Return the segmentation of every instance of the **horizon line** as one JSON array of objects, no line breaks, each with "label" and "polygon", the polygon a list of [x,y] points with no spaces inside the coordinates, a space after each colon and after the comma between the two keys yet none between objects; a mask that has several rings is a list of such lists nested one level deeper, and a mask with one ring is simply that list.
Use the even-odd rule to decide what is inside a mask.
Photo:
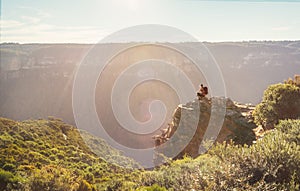
[{"label": "horizon line", "polygon": [[235,40],[221,41],[180,41],[175,42],[163,41],[138,41],[120,42],[112,42],[98,43],[80,42],[24,42],[26,43],[18,42],[0,42],[0,45],[7,44],[18,44],[22,45],[31,44],[88,44],[86,45],[91,44],[115,44],[134,43],[229,43],[248,42],[295,42],[300,41],[300,39],[288,39],[284,40],[239,40],[233,41]]},{"label": "horizon line", "polygon": [[300,0],[285,0],[287,1],[281,0],[185,0],[188,1],[202,1],[217,2],[267,2],[278,3],[276,2],[281,3],[281,2],[284,3],[291,3],[293,2],[300,3]]}]

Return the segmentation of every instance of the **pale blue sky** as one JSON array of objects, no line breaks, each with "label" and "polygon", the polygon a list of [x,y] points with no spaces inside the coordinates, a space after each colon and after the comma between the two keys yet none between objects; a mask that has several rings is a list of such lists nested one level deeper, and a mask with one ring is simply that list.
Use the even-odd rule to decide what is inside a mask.
[{"label": "pale blue sky", "polygon": [[57,42],[78,43],[95,43],[111,33],[127,27],[142,24],[159,24],[172,26],[189,33],[201,41],[232,41],[255,40],[300,40],[300,1],[222,1],[178,0],[77,0],[1,0],[1,42],[18,42],[22,43],[39,42],[48,42],[53,43]]}]

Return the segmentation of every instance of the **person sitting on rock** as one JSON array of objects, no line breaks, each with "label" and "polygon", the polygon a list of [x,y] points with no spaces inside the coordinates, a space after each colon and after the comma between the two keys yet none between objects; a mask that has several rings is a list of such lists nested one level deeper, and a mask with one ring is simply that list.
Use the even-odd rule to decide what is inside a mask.
[{"label": "person sitting on rock", "polygon": [[198,98],[200,99],[204,97],[208,94],[208,88],[203,86],[203,84],[201,84],[199,91],[197,93]]}]

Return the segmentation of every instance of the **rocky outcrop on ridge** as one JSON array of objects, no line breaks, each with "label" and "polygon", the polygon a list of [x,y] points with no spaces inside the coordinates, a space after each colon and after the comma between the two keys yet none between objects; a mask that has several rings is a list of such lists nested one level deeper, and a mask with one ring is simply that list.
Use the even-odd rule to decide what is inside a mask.
[{"label": "rocky outcrop on ridge", "polygon": [[[179,105],[174,111],[171,122],[166,129],[163,129],[161,134],[153,137],[155,142],[157,152],[162,153],[168,157],[176,158],[180,158],[185,155],[188,155],[192,157],[197,157],[201,151],[199,149],[204,136],[206,141],[211,140],[211,141],[222,142],[232,140],[238,144],[250,144],[256,139],[253,130],[256,126],[253,122],[251,115],[254,108],[251,104],[246,105],[235,103],[228,98],[213,97],[210,100],[205,97],[200,99],[201,100],[196,99],[183,105]],[[171,156],[176,150],[181,150],[176,157]],[[188,142],[187,145],[183,142]]]}]

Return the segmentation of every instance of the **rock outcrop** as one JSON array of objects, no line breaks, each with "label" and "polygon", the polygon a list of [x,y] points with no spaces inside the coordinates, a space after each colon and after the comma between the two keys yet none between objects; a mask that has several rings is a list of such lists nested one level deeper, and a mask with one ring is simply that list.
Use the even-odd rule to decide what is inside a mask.
[{"label": "rock outcrop", "polygon": [[[205,97],[199,100],[195,99],[195,100],[184,105],[180,105],[175,109],[171,122],[166,129],[163,129],[161,134],[153,137],[155,141],[156,149],[158,153],[163,153],[165,156],[175,158],[180,158],[185,155],[188,155],[192,157],[197,157],[200,151],[199,148],[203,139],[206,140],[210,140],[218,142],[222,142],[232,140],[238,144],[250,144],[256,139],[253,130],[256,126],[253,121],[251,114],[254,107],[250,105],[235,104],[234,102],[227,98],[214,98],[208,99]],[[182,150],[175,157],[173,156],[176,150]],[[188,140],[188,144],[183,143]]]}]

